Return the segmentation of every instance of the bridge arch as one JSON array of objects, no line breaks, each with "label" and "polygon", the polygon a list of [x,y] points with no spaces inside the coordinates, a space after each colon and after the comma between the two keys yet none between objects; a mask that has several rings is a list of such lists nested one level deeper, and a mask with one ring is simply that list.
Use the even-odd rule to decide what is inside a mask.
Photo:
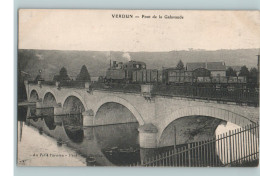
[{"label": "bridge arch", "polygon": [[34,89],[33,88],[30,92],[29,96],[29,100],[32,101],[37,102],[35,101],[39,100],[40,96],[39,98],[39,93]]},{"label": "bridge arch", "polygon": [[52,107],[56,105],[57,103],[57,97],[56,99],[55,94],[52,90],[48,90],[44,92],[43,97],[43,104],[45,105],[49,105],[49,107]]},{"label": "bridge arch", "polygon": [[232,112],[228,110],[219,108],[203,106],[191,106],[193,107],[189,107],[181,108],[173,112],[169,115],[168,114],[168,118],[165,118],[165,120],[160,122],[159,129],[158,139],[160,139],[163,132],[172,122],[183,117],[192,116],[202,116],[211,117],[229,122],[233,123],[239,126],[243,127],[254,122],[250,120],[246,117],[242,115]]},{"label": "bridge arch", "polygon": [[56,93],[51,89],[46,89],[48,90],[44,91],[43,95],[43,99],[45,97],[47,93],[51,93],[55,98],[56,100]]},{"label": "bridge arch", "polygon": [[64,106],[65,102],[68,98],[69,97],[73,96],[74,97],[78,98],[81,102],[83,105],[85,110],[89,109],[87,107],[87,105],[83,97],[78,93],[74,91],[72,92],[71,92],[67,94],[63,97],[61,101],[62,107]]},{"label": "bridge arch", "polygon": [[[140,125],[144,125],[144,121],[142,117],[135,107],[130,103],[126,100],[120,97],[112,96],[108,96],[102,99],[94,106],[93,110],[95,115],[96,115],[96,114],[102,105],[106,104],[107,103],[117,103],[124,106],[125,107],[134,115],[139,124]],[[95,117],[94,119],[94,124],[95,122]]]}]

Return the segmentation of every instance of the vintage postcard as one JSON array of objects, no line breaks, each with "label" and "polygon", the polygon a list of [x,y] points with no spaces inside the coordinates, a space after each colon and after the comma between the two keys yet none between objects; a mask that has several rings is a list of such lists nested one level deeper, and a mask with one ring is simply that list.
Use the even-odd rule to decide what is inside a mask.
[{"label": "vintage postcard", "polygon": [[17,161],[17,166],[114,166],[151,167],[257,167],[259,162],[259,71],[260,49],[260,11],[196,11],[174,10],[98,10],[48,9],[19,9],[18,31],[18,74]]}]

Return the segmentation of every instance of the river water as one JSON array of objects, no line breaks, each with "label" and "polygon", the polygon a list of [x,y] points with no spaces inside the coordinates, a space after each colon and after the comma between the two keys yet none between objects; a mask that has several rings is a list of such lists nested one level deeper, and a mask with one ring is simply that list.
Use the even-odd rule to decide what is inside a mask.
[{"label": "river water", "polygon": [[[170,147],[156,149],[151,152],[150,150],[140,148],[139,142],[138,123],[136,122],[121,124],[92,127],[82,127],[82,117],[78,115],[55,116],[51,115],[53,110],[51,109],[41,110],[41,114],[37,116],[37,109],[34,107],[18,107],[18,141],[17,150],[18,148],[17,162],[19,166],[127,166],[133,163],[137,163],[146,158],[152,156],[168,149]],[[219,125],[216,131],[216,135],[220,134],[228,130],[238,128],[236,125],[229,123],[225,125]]]}]

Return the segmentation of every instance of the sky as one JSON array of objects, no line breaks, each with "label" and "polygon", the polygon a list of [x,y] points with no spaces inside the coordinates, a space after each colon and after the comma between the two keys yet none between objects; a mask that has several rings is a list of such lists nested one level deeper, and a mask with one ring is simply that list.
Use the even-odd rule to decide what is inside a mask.
[{"label": "sky", "polygon": [[[140,51],[167,51],[178,50],[201,49],[208,50],[231,49],[237,49],[260,48],[260,11],[167,11],[135,10],[129,11],[103,10],[42,10],[23,9],[19,11],[19,49],[67,50],[113,51],[137,52]],[[134,16],[139,16],[139,18],[113,18],[112,14],[129,14]],[[166,19],[164,15],[171,16],[180,16],[184,19]],[[142,15],[151,16],[156,15],[158,18],[142,18]],[[163,17],[160,20],[159,15]]]}]

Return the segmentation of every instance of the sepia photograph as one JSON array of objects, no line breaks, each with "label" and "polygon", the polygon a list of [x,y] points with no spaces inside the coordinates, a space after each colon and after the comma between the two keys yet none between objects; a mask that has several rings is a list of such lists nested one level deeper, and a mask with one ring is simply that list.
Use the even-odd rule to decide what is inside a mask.
[{"label": "sepia photograph", "polygon": [[260,36],[260,11],[174,10],[101,10],[79,9],[19,9],[18,14],[17,102],[17,166],[68,166],[159,167],[259,167],[259,86]]}]

